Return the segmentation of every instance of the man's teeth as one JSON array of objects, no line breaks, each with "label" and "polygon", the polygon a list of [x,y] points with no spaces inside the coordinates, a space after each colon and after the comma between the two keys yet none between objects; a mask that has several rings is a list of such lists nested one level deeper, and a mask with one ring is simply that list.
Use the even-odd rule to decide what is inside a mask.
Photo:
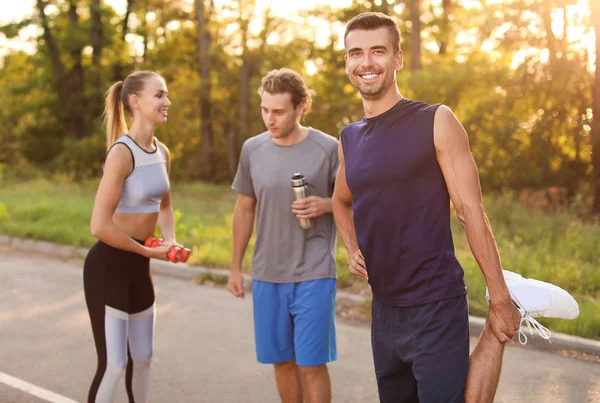
[{"label": "man's teeth", "polygon": [[365,79],[372,79],[377,77],[379,75],[377,74],[374,73],[370,74],[363,75],[361,76]]}]

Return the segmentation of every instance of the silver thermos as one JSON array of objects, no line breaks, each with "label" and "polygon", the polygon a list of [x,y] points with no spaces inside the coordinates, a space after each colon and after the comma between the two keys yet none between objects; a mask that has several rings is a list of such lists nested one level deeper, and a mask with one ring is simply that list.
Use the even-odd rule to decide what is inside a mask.
[{"label": "silver thermos", "polygon": [[[296,173],[291,177],[291,182],[293,194],[293,200],[295,201],[307,198],[309,195],[307,183],[305,177],[300,173]],[[313,228],[315,224],[313,219],[298,219],[300,228],[304,229],[308,229]]]}]

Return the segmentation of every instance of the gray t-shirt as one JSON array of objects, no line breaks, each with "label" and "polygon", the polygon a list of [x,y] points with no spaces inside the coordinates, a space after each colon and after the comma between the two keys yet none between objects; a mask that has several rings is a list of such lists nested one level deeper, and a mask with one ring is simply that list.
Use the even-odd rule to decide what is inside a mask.
[{"label": "gray t-shirt", "polygon": [[315,226],[307,230],[301,229],[291,207],[293,200],[290,178],[296,173],[302,173],[306,178],[311,196],[332,197],[335,176],[339,165],[338,142],[335,138],[309,127],[308,136],[299,143],[289,146],[279,146],[271,140],[268,131],[248,139],[243,145],[237,172],[232,187],[237,193],[257,199],[256,216],[256,239],[252,266],[254,279],[276,283],[290,283],[325,278],[336,278],[335,249],[336,231],[332,213],[325,214],[315,219]]}]

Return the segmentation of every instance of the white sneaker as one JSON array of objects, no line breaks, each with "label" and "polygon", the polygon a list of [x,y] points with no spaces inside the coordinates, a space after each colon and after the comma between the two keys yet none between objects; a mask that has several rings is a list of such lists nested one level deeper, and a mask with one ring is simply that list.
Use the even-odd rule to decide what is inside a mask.
[{"label": "white sneaker", "polygon": [[[550,339],[551,335],[550,331],[533,318],[540,317],[570,319],[575,319],[579,314],[579,307],[576,301],[568,292],[561,288],[549,283],[537,280],[525,278],[516,273],[505,270],[502,271],[513,302],[514,301],[522,315],[521,322],[521,326],[526,323],[532,336],[534,327],[540,336],[545,339]],[[527,337],[521,328],[518,329],[519,341],[523,344],[527,344]],[[489,302],[489,293],[486,286],[486,298]]]}]

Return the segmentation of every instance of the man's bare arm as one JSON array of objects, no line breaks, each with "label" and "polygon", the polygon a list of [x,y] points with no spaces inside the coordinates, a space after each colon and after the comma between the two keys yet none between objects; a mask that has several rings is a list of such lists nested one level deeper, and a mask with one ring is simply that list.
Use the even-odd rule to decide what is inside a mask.
[{"label": "man's bare arm", "polygon": [[366,279],[368,278],[364,259],[358,245],[352,210],[352,194],[347,184],[345,172],[345,162],[343,154],[342,141],[339,142],[338,150],[340,165],[336,175],[335,184],[332,200],[332,207],[338,235],[342,241],[350,259],[350,271],[357,276]]},{"label": "man's bare arm", "polygon": [[[477,167],[470,150],[466,131],[448,107],[440,106],[435,114],[434,133],[434,141],[438,162],[441,168],[453,204],[457,212],[460,223],[465,229],[471,250],[483,274],[490,293],[490,302],[491,308],[501,319],[495,329],[495,333],[501,342],[505,342],[517,332],[520,317],[511,300],[501,269],[500,257],[491,226],[483,208],[482,195]],[[504,333],[504,338],[499,332]]]},{"label": "man's bare arm", "polygon": [[241,271],[243,258],[253,231],[256,205],[256,200],[255,198],[239,194],[234,208],[232,229],[233,233],[233,243],[232,266],[227,288],[236,297],[241,298],[245,298],[244,281]]},{"label": "man's bare arm", "polygon": [[256,204],[256,199],[240,194],[237,199],[234,210],[233,217],[233,246],[232,267],[232,271],[241,272],[242,261],[249,241],[252,235],[254,223]]}]

